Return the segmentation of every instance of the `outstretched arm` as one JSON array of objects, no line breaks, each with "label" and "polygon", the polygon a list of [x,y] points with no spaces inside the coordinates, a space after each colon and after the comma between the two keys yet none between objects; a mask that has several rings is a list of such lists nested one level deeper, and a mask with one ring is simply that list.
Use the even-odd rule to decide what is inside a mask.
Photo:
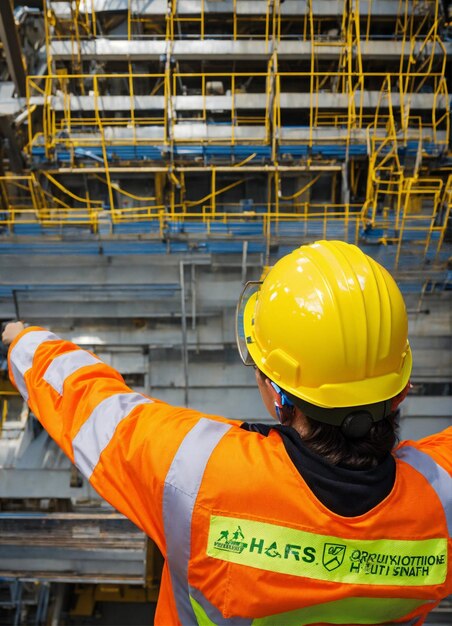
[{"label": "outstretched arm", "polygon": [[151,536],[164,552],[162,509],[163,487],[168,470],[181,441],[202,416],[196,411],[174,407],[131,390],[117,371],[103,363],[98,357],[40,327],[24,328],[21,323],[7,325],[2,340],[10,346],[8,357],[10,377],[41,423],[99,494]]}]

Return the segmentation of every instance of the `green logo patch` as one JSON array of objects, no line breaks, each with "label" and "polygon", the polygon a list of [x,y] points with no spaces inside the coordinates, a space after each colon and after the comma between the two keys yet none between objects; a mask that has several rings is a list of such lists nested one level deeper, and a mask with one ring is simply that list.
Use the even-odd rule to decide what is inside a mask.
[{"label": "green logo patch", "polygon": [[221,531],[218,539],[214,543],[215,548],[226,551],[240,553],[247,547],[247,543],[241,541],[244,537],[240,527],[238,525],[236,531],[230,534],[227,529]]},{"label": "green logo patch", "polygon": [[346,550],[346,545],[326,543],[325,542],[323,551],[322,562],[323,566],[329,571],[332,571],[338,568],[343,562]]}]

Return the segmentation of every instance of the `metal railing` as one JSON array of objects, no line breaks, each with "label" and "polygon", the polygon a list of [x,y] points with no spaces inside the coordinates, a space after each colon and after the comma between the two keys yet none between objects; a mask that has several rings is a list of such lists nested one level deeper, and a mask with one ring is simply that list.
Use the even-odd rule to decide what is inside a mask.
[{"label": "metal railing", "polygon": [[[222,141],[231,145],[251,142],[273,145],[273,137],[279,139],[284,128],[294,128],[291,120],[295,115],[310,132],[307,143],[310,147],[318,140],[315,130],[329,128],[339,131],[328,135],[327,140],[349,145],[355,141],[354,130],[385,129],[388,123],[396,128],[399,142],[406,142],[425,133],[436,146],[447,146],[450,132],[449,103],[445,76],[442,72],[412,75],[429,83],[430,94],[419,93],[418,98],[429,98],[429,107],[423,106],[422,119],[410,112],[420,106],[415,102],[416,94],[403,92],[400,87],[409,83],[406,75],[364,72],[352,90],[336,90],[343,74],[328,72],[275,72],[269,71],[255,74],[235,73],[86,74],[33,76],[27,78],[27,93],[29,104],[29,147],[44,146],[46,158],[51,159],[58,147],[68,149],[73,163],[77,155],[74,150],[105,145],[140,145],[152,143],[217,143]],[[190,133],[182,132],[189,123]],[[292,115],[288,125],[284,118]],[[258,135],[252,129],[260,128]]]},{"label": "metal railing", "polygon": [[[446,79],[446,50],[439,34],[442,18],[437,0],[400,1],[392,18],[384,20],[387,28],[392,19],[396,55],[383,73],[369,70],[367,45],[385,37],[374,14],[376,1],[345,0],[335,7],[334,19],[321,12],[316,1],[308,0],[305,13],[290,17],[280,0],[266,0],[260,13],[246,14],[235,0],[228,15],[221,14],[227,41],[254,40],[266,41],[267,70],[258,73],[230,72],[187,72],[169,61],[174,40],[195,38],[199,40],[217,38],[218,13],[201,0],[187,12],[174,0],[159,17],[142,14],[131,0],[118,20],[125,20],[128,41],[141,38],[166,38],[168,54],[164,69],[157,73],[134,73],[130,58],[121,73],[82,73],[82,43],[100,35],[110,37],[103,15],[96,11],[96,0],[75,0],[59,15],[54,2],[46,11],[46,40],[50,70],[48,75],[28,77],[28,153],[38,166],[45,161],[46,169],[21,176],[0,176],[0,227],[13,230],[20,224],[37,224],[44,228],[81,225],[97,233],[100,227],[134,221],[154,221],[157,235],[164,237],[169,224],[199,221],[209,237],[220,223],[232,228],[235,222],[254,224],[256,237],[290,236],[290,228],[308,233],[311,226],[323,237],[330,225],[344,224],[344,236],[356,240],[361,235],[395,246],[397,264],[405,241],[415,241],[424,256],[442,248],[450,207],[450,178],[425,175],[425,160],[448,150],[450,134],[449,102]],[[314,166],[322,161],[347,163],[350,187],[357,198],[359,176],[368,178],[364,204],[318,205],[303,201],[318,178]],[[188,198],[184,169],[184,153],[220,144],[222,158],[238,171],[235,181],[223,181],[215,160],[208,163],[209,193],[200,198]],[[229,191],[242,184],[251,165],[265,180],[269,199],[261,207],[248,210],[230,201]],[[155,164],[155,192],[140,194],[122,187],[113,174],[126,166],[138,173],[144,160]],[[291,157],[290,167],[296,168],[290,148],[304,146],[297,158],[312,173],[299,189],[287,197],[282,190],[284,147]],[[278,50],[273,44],[291,40],[304,43],[307,71],[282,71],[278,65]],[[56,40],[69,40],[72,52],[71,70],[52,62],[51,43]],[[87,183],[84,192],[60,176],[64,165],[69,172],[88,172],[97,178],[102,191]],[[367,151],[368,170],[350,156],[356,144]],[[337,148],[339,156],[323,154],[318,148]],[[199,166],[207,166],[200,155]]]},{"label": "metal railing", "polygon": [[[358,0],[344,0],[331,6],[329,11],[319,10],[319,3],[314,0],[307,0],[305,12],[290,12],[281,0],[267,0],[257,4],[250,9],[241,5],[240,0],[233,0],[227,9],[214,10],[206,5],[206,0],[201,0],[182,7],[178,0],[168,0],[166,4],[149,12],[145,10],[147,3],[140,3],[130,0],[115,5],[117,20],[108,20],[108,13],[99,11],[96,0],[74,0],[62,8],[55,2],[47,4],[46,11],[50,39],[62,39],[78,41],[100,36],[114,37],[116,24],[123,22],[128,40],[148,38],[184,39],[195,38],[261,39],[278,41],[292,39],[311,41],[313,37],[318,40],[330,40],[336,37],[342,38],[348,31],[348,23],[352,23],[364,41],[385,38],[385,32],[374,28],[378,0],[372,0],[362,3]],[[384,15],[384,21],[391,24],[396,40],[405,41],[423,38],[426,32],[441,19],[437,0],[400,0],[393,11]]]}]

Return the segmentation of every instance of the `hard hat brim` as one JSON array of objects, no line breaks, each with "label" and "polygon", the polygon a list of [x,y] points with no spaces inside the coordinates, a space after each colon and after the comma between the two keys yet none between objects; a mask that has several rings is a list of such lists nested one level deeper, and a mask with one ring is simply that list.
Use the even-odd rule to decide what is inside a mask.
[{"label": "hard hat brim", "polygon": [[285,390],[295,396],[321,407],[328,408],[361,406],[367,404],[373,404],[394,397],[400,393],[409,382],[412,366],[412,356],[409,344],[408,345],[399,371],[379,376],[343,383],[325,383],[317,387],[309,387],[302,385],[290,385],[286,380],[282,380],[280,373],[269,365],[270,354],[266,354],[256,341],[254,325],[254,314],[258,293],[254,293],[248,300],[244,308],[243,315],[244,334],[248,338],[247,349],[256,366],[271,380],[283,386]]}]

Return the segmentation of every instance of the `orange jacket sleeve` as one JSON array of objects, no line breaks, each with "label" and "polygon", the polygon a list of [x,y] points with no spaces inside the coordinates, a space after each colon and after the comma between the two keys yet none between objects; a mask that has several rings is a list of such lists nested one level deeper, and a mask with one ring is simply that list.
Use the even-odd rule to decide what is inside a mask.
[{"label": "orange jacket sleeve", "polygon": [[[40,327],[30,327],[21,333],[10,346],[8,357],[10,378],[44,427],[101,496],[151,536],[165,554],[162,515],[162,500],[165,478],[177,449],[185,436],[203,415],[193,410],[175,407],[131,390],[127,386],[119,373],[92,354]],[[220,421],[230,421],[214,417]]]}]

